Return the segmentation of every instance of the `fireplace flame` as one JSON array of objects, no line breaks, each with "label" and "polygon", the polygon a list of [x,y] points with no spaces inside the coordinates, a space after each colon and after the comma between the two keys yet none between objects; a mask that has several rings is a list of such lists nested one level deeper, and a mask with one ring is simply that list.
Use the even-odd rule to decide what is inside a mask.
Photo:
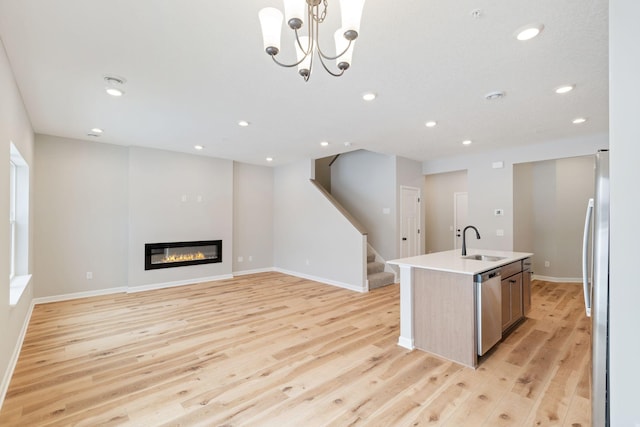
[{"label": "fireplace flame", "polygon": [[201,252],[194,252],[196,253],[184,254],[178,254],[168,255],[164,257],[161,261],[163,263],[167,263],[187,261],[201,260],[207,257]]}]

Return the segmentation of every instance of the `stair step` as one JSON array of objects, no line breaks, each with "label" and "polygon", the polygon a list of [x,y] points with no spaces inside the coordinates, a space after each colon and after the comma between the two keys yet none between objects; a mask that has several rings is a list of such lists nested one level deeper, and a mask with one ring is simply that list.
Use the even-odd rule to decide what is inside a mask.
[{"label": "stair step", "polygon": [[370,290],[381,287],[389,285],[394,283],[395,275],[389,272],[378,272],[380,273],[375,273],[371,275],[368,275],[369,289]]},{"label": "stair step", "polygon": [[367,261],[368,263],[376,261],[375,260],[375,254],[371,253],[368,253],[367,256]]},{"label": "stair step", "polygon": [[384,264],[380,262],[368,262],[367,265],[367,274],[368,276],[372,274],[378,273],[384,271]]}]

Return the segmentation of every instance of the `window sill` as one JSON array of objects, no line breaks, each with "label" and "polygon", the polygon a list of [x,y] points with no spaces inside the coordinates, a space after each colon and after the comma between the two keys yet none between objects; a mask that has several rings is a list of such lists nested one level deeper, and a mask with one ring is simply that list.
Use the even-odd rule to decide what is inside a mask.
[{"label": "window sill", "polygon": [[15,276],[10,283],[10,306],[16,306],[21,297],[29,283],[32,276],[31,273],[27,275]]}]

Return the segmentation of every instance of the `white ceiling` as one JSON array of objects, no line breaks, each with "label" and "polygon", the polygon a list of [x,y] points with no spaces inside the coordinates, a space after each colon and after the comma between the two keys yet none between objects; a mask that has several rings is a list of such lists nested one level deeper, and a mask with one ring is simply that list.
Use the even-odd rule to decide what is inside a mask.
[{"label": "white ceiling", "polygon": [[[194,153],[194,144],[206,146],[199,154],[264,165],[266,156],[274,157],[273,165],[362,149],[422,160],[608,132],[608,0],[366,0],[352,66],[342,78],[331,77],[318,66],[306,84],[294,69],[278,68],[263,51],[258,10],[270,5],[283,9],[280,0],[0,0],[0,33],[35,132],[57,136]],[[105,94],[103,75],[116,74],[127,79],[124,96],[116,99]],[[545,24],[540,36],[524,43],[514,39],[515,31],[532,22]],[[329,38],[338,27],[338,0],[329,0],[328,20],[321,28]],[[288,30],[283,30],[282,60],[293,60],[293,43]],[[577,87],[567,95],[556,95],[553,88],[568,83]],[[491,91],[506,91],[506,98],[488,102],[483,96]],[[360,97],[369,90],[378,94],[377,100],[367,103]],[[86,135],[93,126],[105,129],[98,139]],[[589,118],[582,126],[571,123],[578,115]],[[252,123],[245,129],[236,124],[241,118]],[[436,128],[426,128],[426,120],[437,120]],[[472,146],[461,146],[463,139],[473,139]],[[478,20],[471,13],[478,8],[482,14]],[[319,144],[323,139],[331,143],[326,149]]]}]

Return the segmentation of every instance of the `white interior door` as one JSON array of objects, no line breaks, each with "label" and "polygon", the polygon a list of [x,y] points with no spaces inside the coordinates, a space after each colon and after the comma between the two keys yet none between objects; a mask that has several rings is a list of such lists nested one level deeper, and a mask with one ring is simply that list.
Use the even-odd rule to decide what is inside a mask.
[{"label": "white interior door", "polygon": [[454,210],[453,229],[454,249],[458,249],[462,247],[462,230],[468,223],[468,192],[456,192],[454,195]]},{"label": "white interior door", "polygon": [[401,258],[415,256],[420,254],[420,202],[420,189],[411,187],[401,186],[400,228],[401,232]]}]

